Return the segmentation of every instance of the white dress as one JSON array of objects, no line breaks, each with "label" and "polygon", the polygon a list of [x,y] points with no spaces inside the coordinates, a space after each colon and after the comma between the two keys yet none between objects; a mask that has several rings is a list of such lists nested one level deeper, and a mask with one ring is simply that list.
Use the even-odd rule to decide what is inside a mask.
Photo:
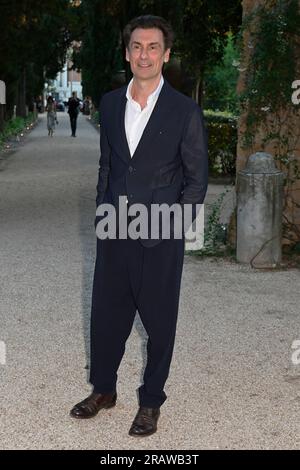
[{"label": "white dress", "polygon": [[47,125],[48,131],[53,130],[55,129],[56,113],[55,103],[48,103],[46,108],[47,112]]}]

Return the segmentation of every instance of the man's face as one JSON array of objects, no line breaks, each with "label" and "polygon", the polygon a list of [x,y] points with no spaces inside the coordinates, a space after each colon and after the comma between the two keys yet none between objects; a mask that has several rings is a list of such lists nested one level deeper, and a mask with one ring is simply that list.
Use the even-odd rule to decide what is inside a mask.
[{"label": "man's face", "polygon": [[161,72],[164,62],[168,62],[170,53],[170,49],[164,49],[164,39],[162,31],[160,29],[154,28],[148,29],[136,28],[131,35],[129,46],[126,50],[126,59],[130,64],[133,75],[137,78],[143,80],[150,80],[159,76]]}]

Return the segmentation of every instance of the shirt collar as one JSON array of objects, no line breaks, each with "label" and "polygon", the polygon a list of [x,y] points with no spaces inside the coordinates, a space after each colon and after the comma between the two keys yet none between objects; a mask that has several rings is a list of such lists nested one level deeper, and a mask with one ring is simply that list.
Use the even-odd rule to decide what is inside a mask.
[{"label": "shirt collar", "polygon": [[[155,99],[157,98],[163,86],[164,82],[164,79],[162,74],[160,80],[160,81],[156,89],[148,96],[147,101],[147,105]],[[132,78],[128,85],[126,93],[126,98],[130,101],[136,103],[133,99],[131,95],[131,89],[133,81],[133,78]]]}]

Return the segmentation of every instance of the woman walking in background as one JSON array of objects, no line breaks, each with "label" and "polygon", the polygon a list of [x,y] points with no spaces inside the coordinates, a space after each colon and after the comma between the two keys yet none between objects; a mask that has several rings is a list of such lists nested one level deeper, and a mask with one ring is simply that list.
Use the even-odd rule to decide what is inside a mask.
[{"label": "woman walking in background", "polygon": [[56,108],[54,100],[52,96],[47,97],[47,104],[46,108],[47,114],[47,121],[48,135],[52,137],[54,132],[55,126],[55,122],[57,122]]}]

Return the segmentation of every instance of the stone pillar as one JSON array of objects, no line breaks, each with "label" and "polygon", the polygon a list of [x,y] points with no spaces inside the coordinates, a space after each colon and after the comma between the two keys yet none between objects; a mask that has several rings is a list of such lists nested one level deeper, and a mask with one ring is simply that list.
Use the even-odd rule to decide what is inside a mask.
[{"label": "stone pillar", "polygon": [[283,175],[281,171],[276,168],[273,157],[267,153],[261,152],[257,152],[249,157],[247,164],[244,170],[239,171],[237,175],[237,261],[245,263],[250,263],[254,267],[275,267],[281,262],[282,224]]}]

